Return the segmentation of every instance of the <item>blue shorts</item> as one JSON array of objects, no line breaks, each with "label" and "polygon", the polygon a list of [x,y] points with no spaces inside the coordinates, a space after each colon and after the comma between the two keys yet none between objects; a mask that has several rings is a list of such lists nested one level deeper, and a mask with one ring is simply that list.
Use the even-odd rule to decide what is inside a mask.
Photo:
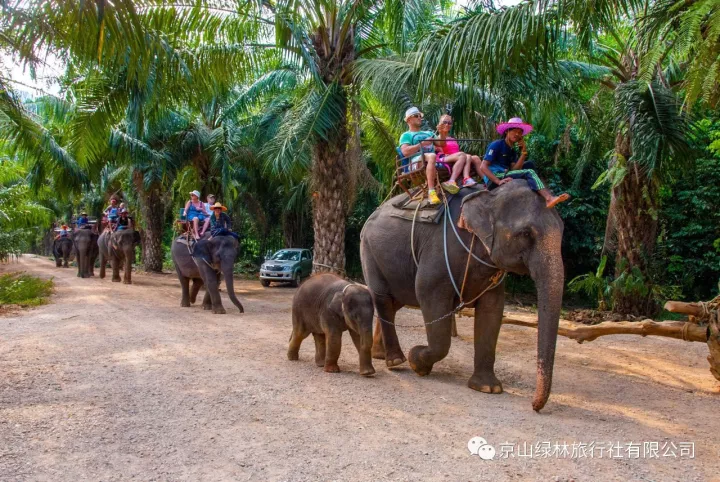
[{"label": "blue shorts", "polygon": [[203,214],[194,212],[189,212],[187,216],[187,220],[190,221],[194,221],[192,220],[197,219],[200,221],[204,221],[206,217]]}]

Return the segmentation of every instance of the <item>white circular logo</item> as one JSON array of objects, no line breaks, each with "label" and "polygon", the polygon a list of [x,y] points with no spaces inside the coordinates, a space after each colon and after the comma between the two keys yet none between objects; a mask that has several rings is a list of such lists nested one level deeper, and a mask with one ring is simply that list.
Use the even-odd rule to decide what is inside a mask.
[{"label": "white circular logo", "polygon": [[483,438],[477,436],[470,439],[467,446],[469,450],[472,455],[477,455],[479,450],[481,446],[487,445],[487,441]]}]

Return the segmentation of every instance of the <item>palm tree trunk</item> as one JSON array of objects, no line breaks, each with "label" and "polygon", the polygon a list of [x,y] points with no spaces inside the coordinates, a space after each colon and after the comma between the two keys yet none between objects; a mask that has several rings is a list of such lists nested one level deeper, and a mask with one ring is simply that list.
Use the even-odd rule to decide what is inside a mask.
[{"label": "palm tree trunk", "polygon": [[165,212],[165,205],[163,197],[158,186],[153,186],[149,189],[145,189],[143,178],[141,173],[136,172],[134,176],[134,183],[137,191],[142,217],[144,224],[143,229],[140,231],[142,236],[142,249],[143,269],[147,272],[162,272],[164,257],[164,252],[162,244],[164,228]]},{"label": "palm tree trunk", "polygon": [[347,136],[346,120],[343,119],[340,130],[335,137],[327,141],[321,141],[315,145],[315,157],[312,170],[313,206],[314,246],[314,272],[334,272],[344,276],[345,262],[345,233],[347,210],[347,194],[348,174],[345,159]]},{"label": "palm tree trunk", "polygon": [[[655,248],[658,227],[657,216],[657,183],[635,163],[626,162],[627,171],[622,181],[612,188],[609,213],[615,232],[616,252],[616,277],[637,268],[648,281],[648,261]],[[636,290],[620,290],[614,292],[614,310],[622,314],[651,315],[657,310],[651,297]],[[631,155],[629,138],[625,135],[619,134],[616,139],[616,152],[628,160]]]}]

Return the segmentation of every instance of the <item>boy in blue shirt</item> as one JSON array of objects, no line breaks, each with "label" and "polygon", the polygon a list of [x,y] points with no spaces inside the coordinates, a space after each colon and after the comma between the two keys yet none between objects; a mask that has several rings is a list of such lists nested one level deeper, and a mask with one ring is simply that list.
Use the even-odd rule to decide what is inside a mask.
[{"label": "boy in blue shirt", "polygon": [[[513,179],[525,179],[532,190],[538,192],[546,201],[546,207],[551,208],[569,199],[569,195],[565,193],[555,196],[547,189],[535,171],[533,163],[526,161],[528,155],[523,137],[532,131],[533,127],[529,124],[524,123],[521,118],[512,118],[508,122],[500,124],[497,128],[497,132],[504,138],[492,142],[488,147],[480,168],[489,189],[493,189],[509,182]],[[513,146],[517,143],[521,150],[520,156]]]}]

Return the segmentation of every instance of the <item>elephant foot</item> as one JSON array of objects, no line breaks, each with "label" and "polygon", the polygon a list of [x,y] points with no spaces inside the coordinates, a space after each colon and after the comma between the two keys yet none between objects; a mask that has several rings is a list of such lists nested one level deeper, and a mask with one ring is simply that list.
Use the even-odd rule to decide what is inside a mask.
[{"label": "elephant foot", "polygon": [[406,362],[407,359],[399,348],[396,350],[391,350],[387,352],[385,358],[387,367],[390,368],[398,366]]},{"label": "elephant foot", "polygon": [[320,367],[324,367],[325,366],[324,357],[324,356],[320,358],[316,357],[315,362],[316,366]]},{"label": "elephant foot", "polygon": [[181,301],[181,307],[191,307],[191,303],[187,301]]},{"label": "elephant foot", "polygon": [[426,376],[430,374],[433,366],[433,364],[429,364],[423,361],[421,355],[422,351],[428,348],[424,346],[415,346],[410,350],[409,355],[409,363],[412,369],[420,376]]},{"label": "elephant foot", "polygon": [[339,373],[340,369],[337,363],[326,363],[324,366],[324,371],[328,373]]},{"label": "elephant foot", "polygon": [[121,280],[118,276],[118,278],[112,278],[112,282],[121,282]]},{"label": "elephant foot", "polygon": [[295,351],[289,350],[287,354],[288,360],[293,361],[298,361],[299,359],[299,352]]},{"label": "elephant foot", "polygon": [[486,372],[484,373],[476,373],[468,380],[468,387],[472,389],[483,393],[498,394],[503,392],[502,384],[501,383],[492,372]]},{"label": "elephant foot", "polygon": [[131,281],[123,280],[123,284],[126,284],[129,285],[133,283]]},{"label": "elephant foot", "polygon": [[373,366],[371,365],[367,367],[361,367],[360,369],[360,373],[362,376],[369,377],[373,376],[376,372]]},{"label": "elephant foot", "polygon": [[213,308],[213,313],[216,314],[226,314],[226,310],[222,307],[217,307],[219,308]]},{"label": "elephant foot", "polygon": [[212,310],[212,306],[210,305],[203,305],[203,309],[206,311]]}]

